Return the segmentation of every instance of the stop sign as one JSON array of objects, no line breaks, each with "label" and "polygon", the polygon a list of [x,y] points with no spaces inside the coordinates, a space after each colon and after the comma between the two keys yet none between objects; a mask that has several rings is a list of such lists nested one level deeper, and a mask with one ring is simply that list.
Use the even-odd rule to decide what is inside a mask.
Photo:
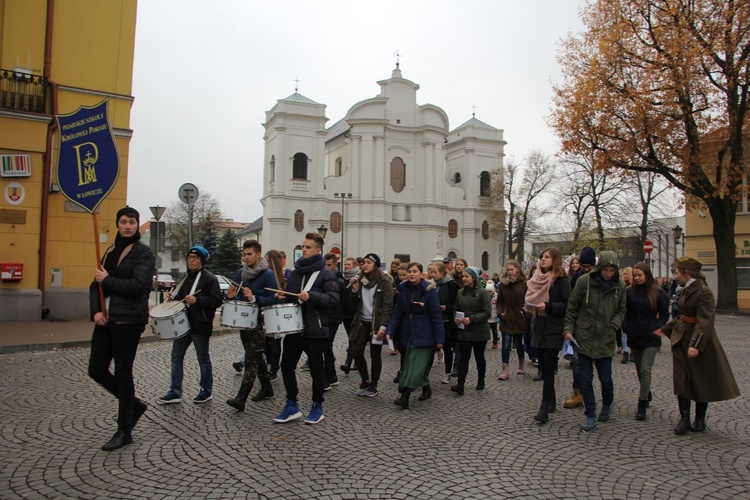
[{"label": "stop sign", "polygon": [[643,245],[643,249],[645,253],[649,254],[653,251],[654,247],[653,243],[651,241],[647,240],[646,240]]}]

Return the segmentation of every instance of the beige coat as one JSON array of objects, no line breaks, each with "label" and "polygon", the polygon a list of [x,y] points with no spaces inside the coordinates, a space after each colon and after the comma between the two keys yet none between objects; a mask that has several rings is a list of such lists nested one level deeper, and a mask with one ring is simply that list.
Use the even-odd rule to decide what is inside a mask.
[{"label": "beige coat", "polygon": [[[680,313],[686,317],[696,318],[697,322],[691,323],[683,321],[678,317],[665,325],[662,330],[670,340],[673,357],[673,375],[674,391],[677,396],[703,403],[727,400],[738,397],[740,393],[724,351],[714,328],[715,312],[715,302],[712,292],[702,279],[698,278],[685,289],[680,296],[678,304]],[[689,347],[699,349],[700,353],[695,359],[688,359],[687,353]]]}]

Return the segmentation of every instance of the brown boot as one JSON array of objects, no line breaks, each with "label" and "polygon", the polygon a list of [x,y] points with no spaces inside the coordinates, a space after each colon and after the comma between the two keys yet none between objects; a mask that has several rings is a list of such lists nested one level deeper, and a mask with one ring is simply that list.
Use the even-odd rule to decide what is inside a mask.
[{"label": "brown boot", "polygon": [[507,380],[509,377],[509,366],[507,363],[503,363],[502,366],[502,371],[499,377],[498,376],[498,380]]},{"label": "brown boot", "polygon": [[573,393],[570,399],[566,400],[563,406],[568,409],[575,408],[583,406],[583,399],[582,394],[580,390],[574,389]]},{"label": "brown boot", "polygon": [[526,373],[525,370],[525,364],[524,360],[519,360],[519,366],[518,364],[517,374],[519,375],[523,375]]}]

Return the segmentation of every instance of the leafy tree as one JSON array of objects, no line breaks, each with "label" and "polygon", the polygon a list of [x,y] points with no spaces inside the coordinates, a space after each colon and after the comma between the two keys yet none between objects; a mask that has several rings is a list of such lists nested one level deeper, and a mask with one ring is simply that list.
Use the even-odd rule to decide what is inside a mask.
[{"label": "leafy tree", "polygon": [[593,0],[582,10],[586,30],[581,35],[571,35],[564,43],[559,58],[565,82],[556,88],[551,123],[562,140],[564,152],[582,155],[591,154],[598,169],[652,172],[663,177],[686,194],[688,208],[705,207],[712,219],[718,267],[718,308],[737,310],[737,285],[734,231],[737,204],[745,190],[743,183],[747,161],[744,157],[743,127],[747,125],[748,95],[750,88],[750,2],[723,0]]},{"label": "leafy tree", "polygon": [[218,240],[210,262],[210,269],[216,274],[220,274],[231,277],[242,266],[240,255],[241,250],[238,245],[235,233],[227,228],[220,236]]}]

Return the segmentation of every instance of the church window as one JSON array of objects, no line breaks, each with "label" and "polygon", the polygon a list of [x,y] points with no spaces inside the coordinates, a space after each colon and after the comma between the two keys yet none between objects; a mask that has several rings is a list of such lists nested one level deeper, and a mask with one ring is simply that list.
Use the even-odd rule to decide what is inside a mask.
[{"label": "church window", "polygon": [[490,196],[490,189],[491,181],[489,172],[483,171],[480,175],[480,196]]},{"label": "church window", "polygon": [[455,184],[457,184],[461,182],[461,174],[458,172],[457,171],[454,175],[453,180]]},{"label": "church window", "polygon": [[304,220],[304,212],[300,209],[299,209],[295,212],[294,217],[294,227],[296,231],[301,232],[304,230],[305,221]]},{"label": "church window", "polygon": [[489,268],[489,255],[487,251],[483,251],[481,259],[482,263],[482,269],[486,272]]},{"label": "church window", "polygon": [[458,223],[455,219],[451,219],[448,223],[448,234],[450,238],[456,238],[458,233]]},{"label": "church window", "polygon": [[398,193],[402,192],[405,186],[405,176],[406,178],[405,164],[400,157],[394,157],[391,162],[390,167],[390,183],[393,190]]},{"label": "church window", "polygon": [[294,179],[307,180],[307,169],[308,157],[303,153],[296,153],[293,158],[293,167],[292,178]]},{"label": "church window", "polygon": [[482,236],[483,239],[488,240],[489,238],[489,225],[488,221],[484,220],[482,224],[481,232]]},{"label": "church window", "polygon": [[343,171],[343,162],[341,157],[337,157],[335,161],[334,174],[334,175],[338,177],[342,175]]},{"label": "church window", "polygon": [[269,165],[270,169],[270,182],[274,182],[275,178],[275,155],[272,155],[271,160]]},{"label": "church window", "polygon": [[338,233],[341,231],[342,223],[342,214],[336,211],[335,211],[330,214],[330,219],[329,221],[331,228],[330,228],[333,233]]}]

